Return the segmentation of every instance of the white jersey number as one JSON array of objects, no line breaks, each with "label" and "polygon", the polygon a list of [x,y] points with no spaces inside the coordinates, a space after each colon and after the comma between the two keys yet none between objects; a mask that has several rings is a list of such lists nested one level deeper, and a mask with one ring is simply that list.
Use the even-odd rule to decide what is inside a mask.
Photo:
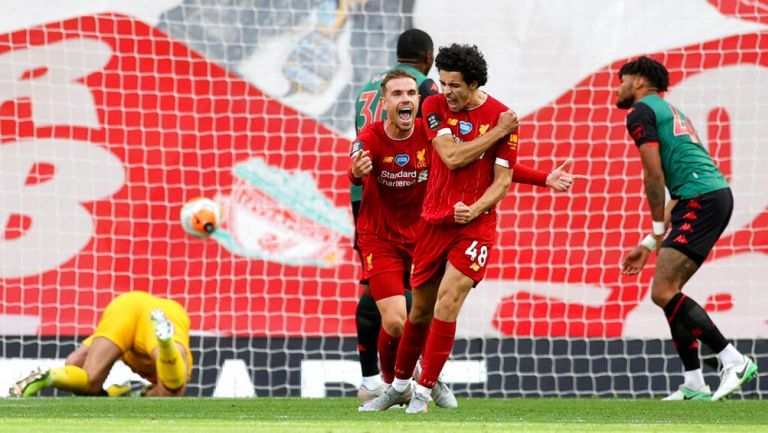
[{"label": "white jersey number", "polygon": [[486,262],[488,254],[488,248],[484,245],[480,247],[479,252],[477,247],[479,242],[473,241],[471,245],[465,250],[465,254],[469,257],[472,262],[476,261],[480,266],[484,266]]}]

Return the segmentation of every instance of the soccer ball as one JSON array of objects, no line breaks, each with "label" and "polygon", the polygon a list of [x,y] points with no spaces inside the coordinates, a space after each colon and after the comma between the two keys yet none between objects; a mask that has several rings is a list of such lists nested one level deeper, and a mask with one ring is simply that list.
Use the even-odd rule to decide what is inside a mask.
[{"label": "soccer ball", "polygon": [[203,238],[209,237],[221,224],[223,217],[223,211],[221,206],[213,200],[202,197],[190,199],[182,208],[180,214],[180,221],[183,228],[186,233],[194,237]]}]

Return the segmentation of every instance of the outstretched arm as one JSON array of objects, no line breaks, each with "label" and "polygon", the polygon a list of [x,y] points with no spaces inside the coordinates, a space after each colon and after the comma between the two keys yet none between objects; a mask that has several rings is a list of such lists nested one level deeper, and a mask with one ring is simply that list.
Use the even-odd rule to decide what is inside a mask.
[{"label": "outstretched arm", "polygon": [[587,176],[572,174],[566,170],[572,161],[569,159],[550,173],[548,173],[528,167],[519,163],[515,163],[512,170],[512,181],[516,183],[521,183],[544,187],[545,186],[559,192],[566,191],[570,188],[575,179],[587,179]]},{"label": "outstretched arm", "polygon": [[468,205],[462,202],[457,202],[454,206],[454,218],[457,223],[466,224],[470,222],[478,216],[492,208],[497,203],[506,195],[511,184],[511,176],[510,171],[507,167],[496,164],[494,167],[494,180],[481,197],[475,203]]}]

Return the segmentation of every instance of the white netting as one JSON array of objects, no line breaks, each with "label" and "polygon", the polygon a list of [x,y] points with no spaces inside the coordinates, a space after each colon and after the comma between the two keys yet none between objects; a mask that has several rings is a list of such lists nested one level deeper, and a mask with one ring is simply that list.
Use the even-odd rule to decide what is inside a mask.
[{"label": "white netting", "polygon": [[[0,363],[0,394],[21,373],[46,359],[61,359],[93,329],[104,306],[118,293],[138,289],[179,300],[192,316],[196,366],[191,395],[349,395],[360,380],[354,334],[359,271],[352,249],[346,170],[353,125],[353,96],[366,79],[393,64],[398,33],[414,26],[431,33],[437,47],[454,42],[478,44],[491,66],[487,90],[521,115],[521,161],[547,171],[570,157],[573,171],[590,177],[564,195],[517,185],[500,206],[499,237],[485,281],[470,294],[459,322],[459,338],[445,373],[458,392],[475,396],[558,395],[649,396],[673,390],[681,380],[681,366],[669,343],[663,315],[649,298],[650,268],[638,278],[621,278],[617,265],[623,253],[638,242],[650,224],[642,192],[641,165],[623,125],[624,112],[613,107],[617,68],[631,57],[647,53],[665,62],[673,79],[667,98],[688,115],[733,186],[736,203],[733,219],[711,258],[685,289],[709,311],[723,333],[767,370],[765,272],[767,235],[764,140],[768,115],[768,6],[763,2],[686,0],[671,9],[665,0],[647,1],[640,9],[632,1],[486,1],[471,5],[455,0],[170,0],[91,5],[84,2],[17,1],[0,20]],[[225,205],[225,224],[213,238],[203,242],[185,235],[177,219],[181,204],[195,195],[215,198]],[[745,393],[763,396],[766,391],[762,376]],[[706,379],[717,385],[711,368]]]}]

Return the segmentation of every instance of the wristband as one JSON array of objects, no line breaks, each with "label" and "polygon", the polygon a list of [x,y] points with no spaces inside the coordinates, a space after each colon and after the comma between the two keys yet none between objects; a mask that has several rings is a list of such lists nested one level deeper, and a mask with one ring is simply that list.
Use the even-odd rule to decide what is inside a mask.
[{"label": "wristband", "polygon": [[653,222],[653,234],[657,236],[663,236],[666,232],[666,227],[664,222],[654,221]]},{"label": "wristband", "polygon": [[451,134],[452,136],[452,131],[448,128],[442,128],[436,132],[436,137],[444,136],[442,135],[447,135]]},{"label": "wristband", "polygon": [[650,251],[654,251],[657,247],[657,243],[656,239],[652,234],[648,234],[640,243],[639,245],[646,248]]},{"label": "wristband", "polygon": [[521,183],[539,186],[546,186],[546,181],[549,174],[517,163],[514,166],[512,176],[512,181],[516,183]]}]

